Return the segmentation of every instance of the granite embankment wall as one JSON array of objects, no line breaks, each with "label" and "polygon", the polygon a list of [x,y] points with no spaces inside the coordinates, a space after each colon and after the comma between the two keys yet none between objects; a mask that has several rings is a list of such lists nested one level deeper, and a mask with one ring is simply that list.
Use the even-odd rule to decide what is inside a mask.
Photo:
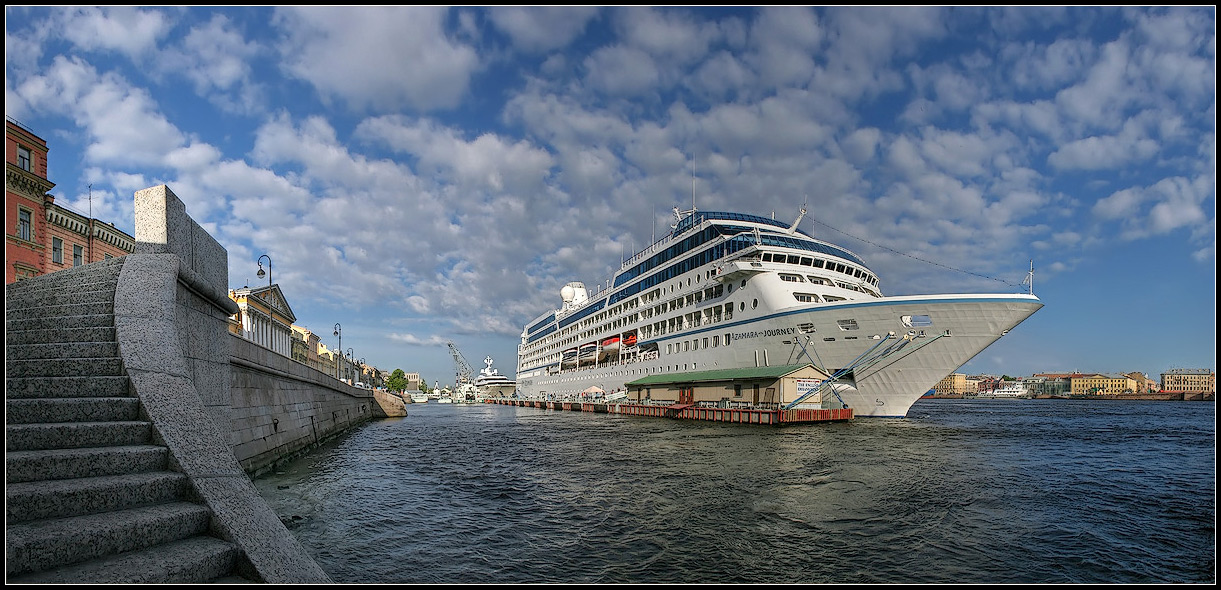
[{"label": "granite embankment wall", "polygon": [[239,309],[227,295],[228,267],[227,250],[187,214],[185,204],[165,185],[139,190],[135,195],[136,252],[125,257],[114,297],[115,336],[132,387],[159,440],[170,452],[173,469],[187,475],[197,496],[213,513],[212,527],[219,536],[239,546],[263,582],[329,582],[329,577],[317,566],[256,491],[249,477],[320,441],[375,418],[406,415],[402,399],[350,387],[262,347],[233,336],[228,330],[229,317]]},{"label": "granite embankment wall", "polygon": [[227,251],[186,213],[185,204],[165,185],[137,191],[135,198],[137,249],[125,265],[116,295],[116,322],[125,361],[139,389],[155,391],[180,380],[193,392],[220,432],[244,471],[252,476],[316,444],[371,419],[406,415],[401,397],[355,388],[252,342],[230,334],[227,319],[239,309],[227,295],[228,271]]},{"label": "granite embankment wall", "polygon": [[232,426],[232,444],[234,453],[243,468],[253,476],[257,476],[339,434],[372,419],[406,415],[404,401],[396,395],[353,387],[326,374],[238,336],[231,335],[229,416]]}]

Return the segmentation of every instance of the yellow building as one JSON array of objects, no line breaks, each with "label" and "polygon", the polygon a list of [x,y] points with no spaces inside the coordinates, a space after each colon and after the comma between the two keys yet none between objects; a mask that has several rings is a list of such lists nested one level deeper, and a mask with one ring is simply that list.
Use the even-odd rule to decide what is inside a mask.
[{"label": "yellow building", "polygon": [[967,391],[967,378],[965,374],[954,373],[944,378],[933,387],[937,395],[964,395]]},{"label": "yellow building", "polygon": [[328,375],[334,376],[335,372],[334,362],[329,355],[324,353],[327,349],[317,334],[305,327],[292,324],[292,358],[297,361]]},{"label": "yellow building", "polygon": [[1135,380],[1127,376],[1111,376],[1099,374],[1086,374],[1072,377],[1070,384],[1070,394],[1075,395],[1115,395],[1135,392],[1137,385]]},{"label": "yellow building", "polygon": [[1173,369],[1161,374],[1163,391],[1172,392],[1215,394],[1215,372],[1203,369]]},{"label": "yellow building", "polygon": [[1124,375],[1131,378],[1136,382],[1136,393],[1155,393],[1161,390],[1157,381],[1148,378],[1145,374],[1138,372],[1124,373]]},{"label": "yellow building", "polygon": [[284,356],[292,358],[292,325],[296,318],[279,288],[277,284],[256,288],[245,287],[229,291],[229,297],[236,302],[239,308],[239,312],[230,318],[230,331]]}]

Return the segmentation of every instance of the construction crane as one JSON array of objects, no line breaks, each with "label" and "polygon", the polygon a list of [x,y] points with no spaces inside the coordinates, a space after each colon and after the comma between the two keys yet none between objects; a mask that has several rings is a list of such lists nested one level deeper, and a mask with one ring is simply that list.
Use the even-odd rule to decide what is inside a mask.
[{"label": "construction crane", "polygon": [[454,360],[457,382],[456,380],[455,386],[465,383],[473,383],[474,372],[454,343],[450,340],[447,345]]}]

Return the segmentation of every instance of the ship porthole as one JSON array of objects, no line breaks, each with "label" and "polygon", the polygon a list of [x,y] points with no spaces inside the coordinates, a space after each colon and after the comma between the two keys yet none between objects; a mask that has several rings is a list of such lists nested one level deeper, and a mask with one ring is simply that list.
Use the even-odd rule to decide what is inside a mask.
[{"label": "ship porthole", "polygon": [[758,304],[758,300],[756,299],[754,299],[752,303],[752,309],[753,309],[757,308]]}]

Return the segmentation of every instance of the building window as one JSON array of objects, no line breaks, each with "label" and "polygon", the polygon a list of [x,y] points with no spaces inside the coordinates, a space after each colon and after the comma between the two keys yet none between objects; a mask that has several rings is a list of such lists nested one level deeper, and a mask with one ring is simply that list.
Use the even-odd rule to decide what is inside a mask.
[{"label": "building window", "polygon": [[24,147],[18,146],[18,167],[26,171],[32,171],[32,163],[30,150]]},{"label": "building window", "polygon": [[24,209],[20,209],[19,214],[19,219],[17,231],[17,237],[26,241],[32,241],[32,214],[30,210]]},{"label": "building window", "polygon": [[52,241],[53,248],[52,249],[52,262],[62,264],[63,262],[63,242],[61,238],[55,237]]},{"label": "building window", "polygon": [[81,266],[83,263],[83,248],[79,245],[73,245],[73,266]]}]

